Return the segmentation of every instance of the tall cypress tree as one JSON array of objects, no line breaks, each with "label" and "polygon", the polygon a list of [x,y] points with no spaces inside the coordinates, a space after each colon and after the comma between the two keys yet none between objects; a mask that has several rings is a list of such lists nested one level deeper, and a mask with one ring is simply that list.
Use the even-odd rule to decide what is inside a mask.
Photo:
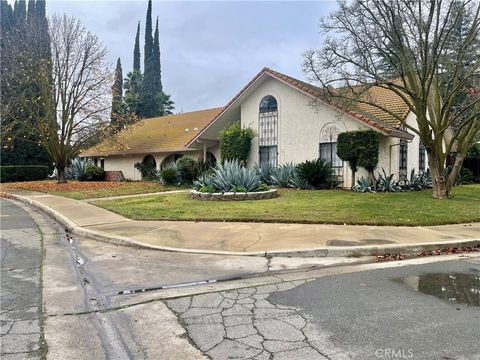
[{"label": "tall cypress tree", "polygon": [[35,0],[28,0],[27,17],[27,21],[30,23],[34,22],[36,18],[36,11]]},{"label": "tall cypress tree", "polygon": [[8,4],[7,0],[1,0],[1,29],[2,33],[3,33],[11,29],[13,25],[13,11],[12,7]]},{"label": "tall cypress tree", "polygon": [[36,0],[34,11],[34,15],[35,19],[33,23],[34,28],[30,31],[38,33],[35,40],[35,45],[37,54],[40,60],[50,60],[51,56],[50,43],[50,37],[48,27],[48,23],[46,13],[46,4],[45,0]]},{"label": "tall cypress tree", "polygon": [[122,122],[121,119],[123,115],[122,107],[123,93],[123,76],[122,71],[121,62],[120,58],[118,58],[115,71],[114,78],[114,82],[112,86],[112,99],[111,120],[111,124],[116,126],[119,130],[122,126]]},{"label": "tall cypress tree", "polygon": [[16,23],[21,24],[25,23],[26,19],[26,1],[24,0],[19,0],[14,2],[14,16]]},{"label": "tall cypress tree", "polygon": [[147,67],[149,64],[148,63],[151,59],[153,49],[152,26],[152,4],[151,0],[148,0],[148,4],[146,16],[145,32],[144,53],[144,71],[146,71]]},{"label": "tall cypress tree", "polygon": [[152,22],[152,2],[149,0],[146,17],[145,33],[144,56],[144,68],[142,92],[142,104],[139,115],[143,117],[152,117],[158,114],[155,108],[155,97],[154,74],[153,51]]},{"label": "tall cypress tree", "polygon": [[[127,113],[134,112],[141,118],[160,116],[171,114],[174,108],[174,103],[170,100],[170,96],[164,93],[161,78],[161,67],[160,56],[159,33],[158,18],[157,16],[154,38],[152,35],[152,1],[148,0],[145,29],[144,60],[144,71],[142,76],[139,70],[139,65],[140,59],[138,43],[139,33],[139,27],[138,25],[134,52],[134,70],[128,74],[125,80],[125,104]],[[139,89],[138,96],[136,90]]]},{"label": "tall cypress tree", "polygon": [[163,91],[163,88],[161,80],[161,67],[160,54],[159,35],[158,18],[157,16],[153,44],[153,63],[154,79],[154,83],[155,95]]},{"label": "tall cypress tree", "polygon": [[140,21],[139,21],[137,26],[137,30],[135,40],[134,50],[133,59],[133,70],[141,71],[140,70],[140,56],[141,58],[140,51],[140,46],[139,42],[140,32]]}]

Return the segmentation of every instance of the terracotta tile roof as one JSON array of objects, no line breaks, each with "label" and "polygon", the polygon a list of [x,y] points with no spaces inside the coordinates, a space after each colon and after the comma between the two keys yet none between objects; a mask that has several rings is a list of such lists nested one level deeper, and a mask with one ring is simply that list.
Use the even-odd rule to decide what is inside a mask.
[{"label": "terracotta tile roof", "polygon": [[[333,106],[338,108],[359,120],[388,134],[394,129],[399,129],[402,123],[393,115],[373,105],[361,103],[351,104],[347,107],[342,105],[339,101],[336,102],[331,100],[326,91],[313,85],[307,83],[267,68],[262,70],[310,95],[328,103]],[[408,105],[398,95],[391,91],[380,87],[372,87],[358,99],[365,101],[373,102],[379,106],[384,108],[398,116],[404,120],[409,111]]]},{"label": "terracotta tile roof", "polygon": [[[327,103],[343,112],[345,112],[356,119],[375,128],[388,135],[393,135],[410,139],[414,137],[405,131],[400,129],[400,121],[394,116],[372,105],[358,104],[354,107],[351,103],[349,107],[333,102],[326,92],[322,89],[313,85],[265,67],[234,96],[227,104],[207,125],[205,129],[212,124],[226,111],[265,73],[307,94],[312,97]],[[385,108],[404,119],[407,115],[409,111],[408,107],[399,96],[389,90],[376,87],[369,89],[365,96],[375,101],[379,101],[378,105]],[[200,136],[199,134],[189,142],[191,143]]]},{"label": "terracotta tile roof", "polygon": [[185,150],[188,143],[200,133],[206,126],[223,108],[213,108],[204,110],[147,119],[124,130],[115,135],[113,139],[109,139],[83,152],[81,156],[94,156],[117,155],[140,153],[152,153]]}]

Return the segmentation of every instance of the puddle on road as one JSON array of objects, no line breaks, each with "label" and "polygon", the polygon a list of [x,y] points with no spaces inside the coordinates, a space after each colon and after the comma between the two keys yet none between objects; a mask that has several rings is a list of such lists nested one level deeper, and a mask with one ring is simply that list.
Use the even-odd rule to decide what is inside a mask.
[{"label": "puddle on road", "polygon": [[472,306],[480,306],[480,274],[452,273],[428,273],[417,276],[413,276],[397,279],[396,280],[406,285],[410,288],[421,293],[434,296],[450,303],[455,304],[464,304]]}]

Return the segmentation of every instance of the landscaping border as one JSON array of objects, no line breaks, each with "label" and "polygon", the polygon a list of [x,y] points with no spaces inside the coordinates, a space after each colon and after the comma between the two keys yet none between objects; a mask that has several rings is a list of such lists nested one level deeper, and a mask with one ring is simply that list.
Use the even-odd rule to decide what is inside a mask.
[{"label": "landscaping border", "polygon": [[277,189],[269,189],[271,190],[256,192],[236,192],[214,193],[206,193],[200,192],[196,190],[191,190],[190,195],[192,199],[207,201],[231,201],[254,200],[261,200],[270,199],[278,197],[278,193]]}]

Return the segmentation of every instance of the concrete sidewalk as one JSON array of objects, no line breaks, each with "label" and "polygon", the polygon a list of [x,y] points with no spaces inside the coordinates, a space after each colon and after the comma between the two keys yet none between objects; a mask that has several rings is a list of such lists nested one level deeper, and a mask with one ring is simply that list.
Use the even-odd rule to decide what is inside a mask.
[{"label": "concrete sidewalk", "polygon": [[480,223],[417,227],[371,226],[307,224],[246,223],[172,221],[134,221],[86,202],[40,193],[17,193],[7,193],[7,195],[40,208],[52,216],[63,225],[79,235],[119,244],[136,246],[163,250],[223,254],[263,255],[267,253],[271,255],[298,256],[358,256],[389,252],[414,252],[437,247],[478,244],[480,240]]}]

